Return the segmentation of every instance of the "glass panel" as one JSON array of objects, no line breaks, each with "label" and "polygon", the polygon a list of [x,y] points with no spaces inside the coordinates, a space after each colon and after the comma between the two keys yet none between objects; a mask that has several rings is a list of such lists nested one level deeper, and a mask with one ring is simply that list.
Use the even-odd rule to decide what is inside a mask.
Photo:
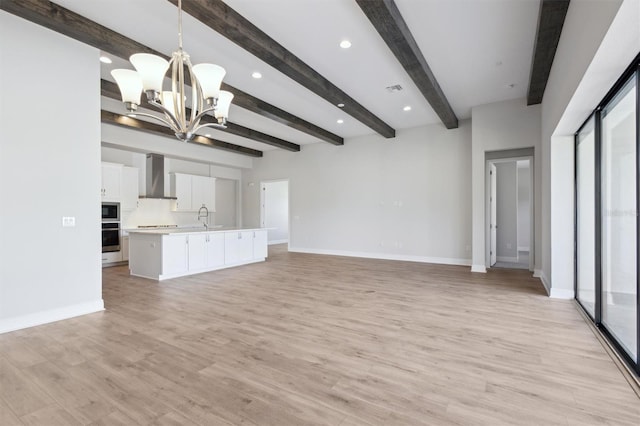
[{"label": "glass panel", "polygon": [[594,118],[592,117],[579,133],[576,151],[577,175],[577,201],[577,293],[576,297],[591,316],[595,318],[595,139]]},{"label": "glass panel", "polygon": [[636,132],[636,90],[635,75],[605,108],[602,114],[602,281],[602,323],[632,358],[637,362],[637,358],[636,253]]}]

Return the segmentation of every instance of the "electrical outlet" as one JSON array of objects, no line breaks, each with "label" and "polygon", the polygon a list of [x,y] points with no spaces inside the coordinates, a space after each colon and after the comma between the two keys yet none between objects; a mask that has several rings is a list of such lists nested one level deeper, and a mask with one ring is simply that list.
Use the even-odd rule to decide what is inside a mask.
[{"label": "electrical outlet", "polygon": [[62,217],[62,226],[65,227],[75,227],[75,217]]}]

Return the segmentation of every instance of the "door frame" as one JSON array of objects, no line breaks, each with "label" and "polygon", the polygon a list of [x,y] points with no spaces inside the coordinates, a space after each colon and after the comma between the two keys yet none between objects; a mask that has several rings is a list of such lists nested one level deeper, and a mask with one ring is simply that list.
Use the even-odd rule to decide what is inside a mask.
[{"label": "door frame", "polygon": [[[265,184],[272,183],[283,182],[287,182],[287,212],[288,216],[287,221],[288,232],[287,247],[288,249],[290,244],[292,235],[291,222],[290,183],[289,178],[282,178],[284,179],[279,179],[261,180],[259,189],[260,193],[259,199],[260,221],[260,227],[264,228],[265,226]],[[273,244],[280,243],[281,242],[276,242]]]},{"label": "door frame", "polygon": [[[534,272],[535,256],[535,220],[534,211],[535,195],[534,155],[524,155],[501,158],[493,158],[485,160],[485,266],[488,270],[491,266],[491,261],[490,254],[491,250],[490,209],[491,185],[489,173],[492,165],[499,163],[514,162],[521,160],[529,160],[529,177],[530,181],[529,196],[529,204],[530,224],[529,228],[530,238],[529,265],[529,271]],[[504,154],[512,153],[514,150],[506,150]],[[499,154],[499,152],[495,152],[492,154]]]}]

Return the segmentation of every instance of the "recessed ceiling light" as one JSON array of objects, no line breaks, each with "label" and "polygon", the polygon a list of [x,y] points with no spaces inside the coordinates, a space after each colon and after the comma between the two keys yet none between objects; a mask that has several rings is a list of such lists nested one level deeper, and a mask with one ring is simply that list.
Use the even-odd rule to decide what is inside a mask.
[{"label": "recessed ceiling light", "polygon": [[210,138],[211,136],[212,135],[208,133],[204,135],[205,137]]},{"label": "recessed ceiling light", "polygon": [[112,62],[112,60],[108,57],[104,56],[100,56],[100,61],[103,63],[107,64],[111,64]]},{"label": "recessed ceiling light", "polygon": [[350,48],[352,45],[350,41],[349,40],[345,40],[341,41],[340,44],[339,44],[341,48],[346,49]]},{"label": "recessed ceiling light", "polygon": [[254,79],[258,79],[262,78],[262,74],[259,72],[256,71],[251,74],[251,75]]},{"label": "recessed ceiling light", "polygon": [[344,123],[344,120],[343,119],[339,119],[338,118],[337,123],[340,124]]},{"label": "recessed ceiling light", "polygon": [[409,111],[413,108],[412,107],[408,105],[404,107],[403,106],[403,111]]},{"label": "recessed ceiling light", "polygon": [[336,107],[343,108],[344,108],[345,104],[344,103],[340,103],[336,105],[338,106]]},{"label": "recessed ceiling light", "polygon": [[128,114],[127,113],[128,117],[135,118],[138,116],[135,114],[130,113],[132,114]]}]

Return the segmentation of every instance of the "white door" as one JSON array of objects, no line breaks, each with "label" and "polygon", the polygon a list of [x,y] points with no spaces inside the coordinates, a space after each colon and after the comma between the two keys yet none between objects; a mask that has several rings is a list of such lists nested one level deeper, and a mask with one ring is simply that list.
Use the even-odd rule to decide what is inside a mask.
[{"label": "white door", "polygon": [[490,233],[490,266],[492,266],[496,263],[497,259],[497,205],[496,201],[497,195],[497,183],[496,185],[497,169],[495,164],[491,163],[490,166]]},{"label": "white door", "polygon": [[275,182],[263,182],[261,186],[261,227],[268,228],[268,240],[269,244],[285,243],[289,241],[289,198],[288,181],[277,181]]}]

